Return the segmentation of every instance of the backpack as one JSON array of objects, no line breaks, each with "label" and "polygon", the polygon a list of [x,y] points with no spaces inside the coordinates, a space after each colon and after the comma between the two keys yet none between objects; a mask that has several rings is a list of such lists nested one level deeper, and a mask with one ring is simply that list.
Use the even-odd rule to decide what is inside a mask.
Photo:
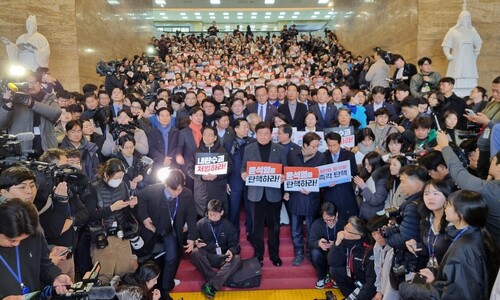
[{"label": "backpack", "polygon": [[261,282],[262,276],[262,272],[261,268],[260,263],[256,257],[251,258],[242,260],[241,264],[237,271],[230,276],[227,280],[224,285],[228,287],[237,288],[250,288],[259,287]]}]

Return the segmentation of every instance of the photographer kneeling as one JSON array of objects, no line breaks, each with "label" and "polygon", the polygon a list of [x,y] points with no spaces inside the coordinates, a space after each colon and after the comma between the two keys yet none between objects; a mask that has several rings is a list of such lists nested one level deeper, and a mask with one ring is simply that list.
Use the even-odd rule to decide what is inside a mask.
[{"label": "photographer kneeling", "polygon": [[89,228],[92,242],[91,249],[91,254],[93,262],[99,261],[101,264],[101,269],[99,278],[104,284],[108,284],[114,275],[123,275],[134,270],[135,264],[131,249],[130,241],[125,238],[124,232],[126,231],[128,236],[129,223],[127,219],[131,219],[131,213],[129,209],[137,205],[137,197],[129,197],[129,192],[123,180],[125,169],[122,163],[117,159],[110,159],[100,167],[98,174],[99,180],[92,185],[91,192],[84,202],[89,212]]}]

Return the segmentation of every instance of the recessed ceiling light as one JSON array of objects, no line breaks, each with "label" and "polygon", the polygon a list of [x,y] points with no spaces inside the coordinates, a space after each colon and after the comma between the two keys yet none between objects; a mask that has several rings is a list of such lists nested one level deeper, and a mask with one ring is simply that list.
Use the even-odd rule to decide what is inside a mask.
[{"label": "recessed ceiling light", "polygon": [[331,15],[325,15],[324,18],[331,18]]},{"label": "recessed ceiling light", "polygon": [[319,15],[321,13],[317,11],[312,14],[316,15]]},{"label": "recessed ceiling light", "polygon": [[155,0],[155,3],[158,5],[165,5],[166,3],[166,1],[164,0]]},{"label": "recessed ceiling light", "polygon": [[168,19],[168,16],[164,16],[161,18],[165,19]]},{"label": "recessed ceiling light", "polygon": [[243,15],[243,12],[238,12],[237,15],[239,16]]},{"label": "recessed ceiling light", "polygon": [[163,16],[167,14],[163,12],[162,12],[161,12],[158,14]]},{"label": "recessed ceiling light", "polygon": [[265,0],[264,3],[264,4],[268,5],[276,3],[275,2],[275,0]]},{"label": "recessed ceiling light", "polygon": [[220,5],[220,0],[210,0],[210,3],[213,5]]},{"label": "recessed ceiling light", "polygon": [[121,3],[117,0],[108,0],[108,4],[115,5],[117,5]]},{"label": "recessed ceiling light", "polygon": [[335,12],[331,11],[327,13],[329,14],[327,15],[330,15],[335,14],[333,13]]},{"label": "recessed ceiling light", "polygon": [[285,12],[280,12],[280,15],[285,15],[287,13]]},{"label": "recessed ceiling light", "polygon": [[266,12],[265,15],[269,15],[268,16],[273,14],[270,12]]},{"label": "recessed ceiling light", "polygon": [[194,15],[196,16],[200,16],[200,13],[199,12],[195,12]]},{"label": "recessed ceiling light", "polygon": [[201,16],[197,16],[194,18],[198,19],[202,19],[202,17]]},{"label": "recessed ceiling light", "polygon": [[215,16],[211,16],[208,18],[212,19],[215,19]]},{"label": "recessed ceiling light", "polygon": [[297,19],[297,15],[295,15],[291,17],[293,18],[291,19]]},{"label": "recessed ceiling light", "polygon": [[283,19],[284,17],[285,16],[281,15],[277,17],[280,19]]},{"label": "recessed ceiling light", "polygon": [[229,19],[229,16],[225,16],[222,18],[226,19]]},{"label": "recessed ceiling light", "polygon": [[223,12],[224,17],[225,16],[228,16],[230,14],[227,12]]},{"label": "recessed ceiling light", "polygon": [[318,4],[327,4],[329,1],[330,0],[318,0]]},{"label": "recessed ceiling light", "polygon": [[237,19],[243,19],[243,16],[237,16]]},{"label": "recessed ceiling light", "polygon": [[272,16],[266,16],[263,18],[268,19],[272,18],[270,17]]},{"label": "recessed ceiling light", "polygon": [[185,16],[187,14],[183,12],[180,13],[181,16]]},{"label": "recessed ceiling light", "polygon": [[213,12],[209,12],[210,17],[211,16],[214,16],[214,13]]},{"label": "recessed ceiling light", "polygon": [[251,19],[257,19],[257,16],[251,16]]},{"label": "recessed ceiling light", "polygon": [[301,13],[299,12],[294,12],[294,15],[299,15]]},{"label": "recessed ceiling light", "polygon": [[187,16],[183,16],[182,19],[188,19],[188,17]]},{"label": "recessed ceiling light", "polygon": [[255,15],[259,14],[256,12],[252,12],[251,15],[255,16]]},{"label": "recessed ceiling light", "polygon": [[317,18],[317,15],[312,15],[311,18]]}]

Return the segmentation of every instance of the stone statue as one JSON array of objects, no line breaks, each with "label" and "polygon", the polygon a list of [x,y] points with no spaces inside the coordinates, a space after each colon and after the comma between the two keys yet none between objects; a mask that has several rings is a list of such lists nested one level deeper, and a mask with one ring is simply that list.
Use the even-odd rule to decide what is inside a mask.
[{"label": "stone statue", "polygon": [[463,10],[460,14],[456,25],[449,29],[442,43],[442,47],[445,55],[449,62],[446,76],[451,77],[455,79],[455,93],[460,96],[469,95],[470,91],[477,85],[478,74],[476,61],[482,45],[482,41],[478,33],[471,23],[471,15],[466,9],[465,3]]},{"label": "stone statue", "polygon": [[26,21],[26,25],[27,33],[23,34],[17,39],[15,44],[3,36],[0,39],[6,46],[7,53],[10,61],[12,62],[16,62],[33,71],[40,67],[48,67],[50,52],[50,47],[47,39],[41,34],[37,32],[37,23],[35,15],[30,15]]}]

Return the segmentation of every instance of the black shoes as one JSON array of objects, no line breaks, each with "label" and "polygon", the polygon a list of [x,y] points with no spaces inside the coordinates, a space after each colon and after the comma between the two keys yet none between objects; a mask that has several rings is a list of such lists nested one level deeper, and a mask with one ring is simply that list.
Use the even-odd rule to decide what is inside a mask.
[{"label": "black shoes", "polygon": [[292,265],[295,266],[300,266],[304,260],[304,256],[301,254],[297,254],[292,262]]},{"label": "black shoes", "polygon": [[282,264],[282,260],[278,257],[274,257],[276,258],[271,258],[272,264],[277,267],[280,267]]}]

